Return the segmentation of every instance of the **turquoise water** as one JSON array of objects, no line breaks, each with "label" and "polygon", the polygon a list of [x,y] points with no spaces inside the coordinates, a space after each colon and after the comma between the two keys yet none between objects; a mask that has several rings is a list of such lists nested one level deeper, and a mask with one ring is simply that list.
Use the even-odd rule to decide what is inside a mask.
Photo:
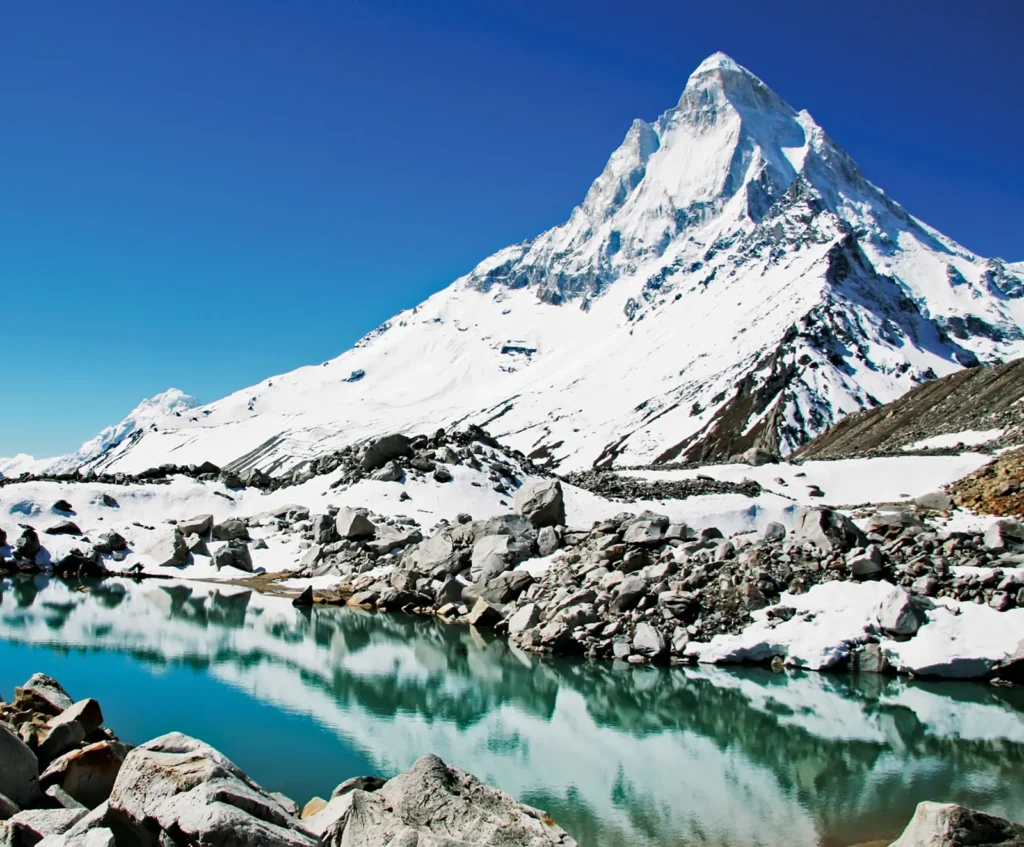
[{"label": "turquoise water", "polygon": [[357,773],[392,775],[429,751],[548,811],[586,847],[629,845],[840,845],[888,838],[899,832],[920,799],[956,801],[1024,820],[1024,691],[983,685],[707,668],[664,669],[538,659],[473,631],[425,619],[338,608],[294,609],[286,600],[205,584],[109,582],[80,588],[38,578],[28,581],[0,580],[0,696],[38,670],[58,678],[74,696],[99,699],[109,724],[124,740],[136,743],[174,729],[200,737],[222,750],[266,789],[284,792],[301,803]]}]

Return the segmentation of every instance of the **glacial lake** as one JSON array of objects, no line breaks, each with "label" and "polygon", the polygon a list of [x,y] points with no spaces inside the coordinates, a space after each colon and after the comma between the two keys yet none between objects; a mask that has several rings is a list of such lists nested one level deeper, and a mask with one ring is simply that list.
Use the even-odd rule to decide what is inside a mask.
[{"label": "glacial lake", "polygon": [[541,658],[514,650],[500,639],[429,619],[329,607],[295,610],[287,600],[205,583],[107,581],[74,586],[40,577],[0,580],[0,695],[10,699],[14,688],[37,670],[59,679],[74,697],[99,699],[109,727],[133,744],[175,729],[202,738],[224,752],[267,790],[283,792],[302,804],[315,795],[327,797],[338,782],[357,774],[393,775],[429,751],[553,815],[585,847],[708,845],[849,845],[895,837],[921,800],[955,801],[1019,820],[1024,818],[1024,690],[980,684],[712,668],[657,668]]}]

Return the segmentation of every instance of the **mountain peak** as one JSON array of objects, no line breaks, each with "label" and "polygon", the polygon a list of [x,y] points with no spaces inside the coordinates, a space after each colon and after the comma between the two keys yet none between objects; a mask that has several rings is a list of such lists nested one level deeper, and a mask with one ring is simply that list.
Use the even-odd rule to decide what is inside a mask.
[{"label": "mountain peak", "polygon": [[741,66],[725,53],[721,52],[716,52],[705,59],[694,71],[689,78],[692,79],[697,76],[712,71],[720,70],[750,73],[746,69]]}]

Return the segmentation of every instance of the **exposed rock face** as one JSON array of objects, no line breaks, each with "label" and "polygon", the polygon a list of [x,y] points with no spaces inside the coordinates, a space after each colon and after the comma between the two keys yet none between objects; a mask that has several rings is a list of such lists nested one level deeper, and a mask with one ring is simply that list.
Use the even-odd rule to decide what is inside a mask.
[{"label": "exposed rock face", "polygon": [[124,761],[109,800],[109,813],[132,831],[142,843],[156,843],[158,830],[176,832],[190,843],[252,845],[264,844],[285,847],[312,847],[317,839],[297,826],[295,821],[277,800],[262,790],[222,754],[202,742],[179,733],[171,733],[153,740],[133,750]]},{"label": "exposed rock face", "polygon": [[535,527],[552,527],[564,525],[566,520],[564,497],[560,480],[541,480],[525,485],[516,493],[515,508],[516,513],[528,518]]},{"label": "exposed rock face", "polygon": [[407,771],[389,781],[375,793],[357,790],[345,795],[351,804],[348,813],[324,836],[323,843],[332,847],[378,847],[386,844],[405,847],[545,847],[552,845],[575,847],[576,842],[542,812],[518,803],[506,794],[488,786],[468,773],[446,765],[437,756],[429,755],[420,759]]},{"label": "exposed rock face", "polygon": [[959,805],[923,802],[918,805],[912,819],[904,831],[891,847],[987,847],[1022,847],[1024,843],[1024,826],[1001,818],[981,813]]},{"label": "exposed rock face", "polygon": [[35,754],[5,723],[0,723],[0,792],[20,807],[26,807],[38,800],[41,795],[39,784],[39,764]]}]

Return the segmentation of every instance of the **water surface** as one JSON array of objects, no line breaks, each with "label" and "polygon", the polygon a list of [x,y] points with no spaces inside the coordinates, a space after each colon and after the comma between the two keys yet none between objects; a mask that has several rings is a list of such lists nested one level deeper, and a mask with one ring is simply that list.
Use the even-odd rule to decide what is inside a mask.
[{"label": "water surface", "polygon": [[430,751],[551,814],[586,847],[641,845],[843,845],[893,837],[922,799],[958,802],[1024,820],[1024,691],[970,683],[924,683],[883,678],[708,668],[660,669],[529,656],[472,630],[425,619],[339,608],[294,609],[286,600],[207,584],[113,581],[76,587],[38,577],[30,580],[0,580],[0,695],[38,670],[58,678],[75,697],[94,696],[102,703],[108,725],[133,744],[174,729],[200,737],[220,749],[268,790],[282,791],[302,803],[314,795],[327,796],[340,780],[363,772],[391,776]]}]

